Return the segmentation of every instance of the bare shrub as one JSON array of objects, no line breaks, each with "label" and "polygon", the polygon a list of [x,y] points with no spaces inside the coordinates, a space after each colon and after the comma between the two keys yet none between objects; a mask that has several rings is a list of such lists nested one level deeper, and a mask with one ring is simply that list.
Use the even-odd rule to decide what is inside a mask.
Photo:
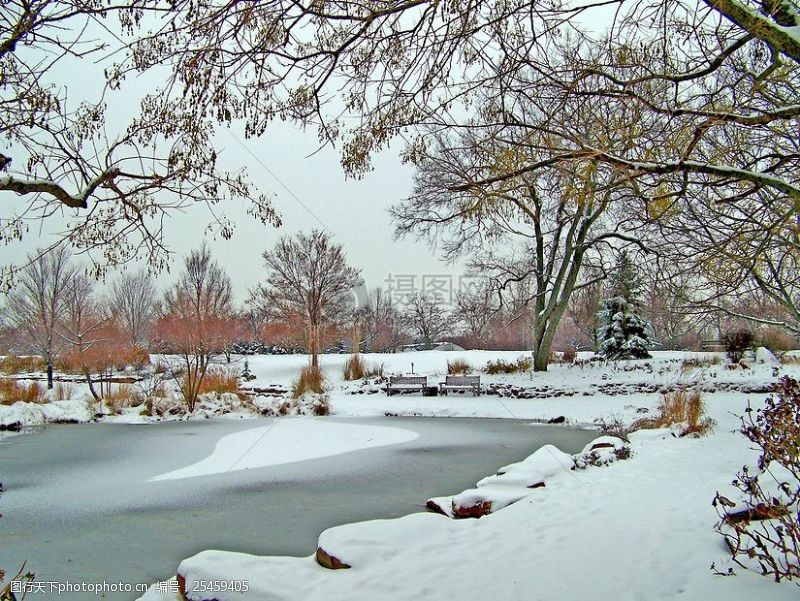
[{"label": "bare shrub", "polygon": [[319,365],[310,364],[302,368],[302,369],[297,379],[293,382],[292,389],[292,398],[297,399],[309,392],[321,395],[324,391],[324,375]]},{"label": "bare shrub", "polygon": [[71,399],[74,391],[73,385],[67,382],[57,381],[54,385],[54,395],[57,400],[67,400]]},{"label": "bare shrub", "polygon": [[574,363],[577,357],[577,352],[575,348],[570,347],[563,351],[561,358],[564,363],[570,364]]},{"label": "bare shrub", "polygon": [[691,434],[702,435],[710,431],[715,423],[711,418],[705,416],[705,407],[701,392],[697,389],[689,390],[681,388],[664,394],[658,409],[658,413],[655,417],[643,418],[631,424],[631,431],[642,429],[662,428],[680,424],[685,424],[680,436],[686,436]]},{"label": "bare shrub", "polygon": [[629,441],[628,435],[634,430],[630,426],[626,426],[622,418],[618,415],[612,415],[608,418],[601,418],[594,420],[603,436],[604,435],[617,437],[627,442]]},{"label": "bare shrub", "polygon": [[447,360],[447,372],[449,375],[468,374],[473,371],[472,366],[465,360],[461,358],[457,358],[452,361]]},{"label": "bare shrub", "polygon": [[367,368],[365,375],[365,377],[383,377],[384,373],[384,365],[383,363],[376,365]]},{"label": "bare shrub", "polygon": [[725,333],[722,338],[726,354],[732,364],[738,364],[744,357],[745,352],[753,347],[754,343],[754,335],[750,330],[742,329],[729,331]]},{"label": "bare shrub", "polygon": [[384,372],[384,364],[380,364],[371,366],[365,362],[360,354],[355,354],[350,356],[346,362],[344,367],[343,374],[345,380],[357,380],[375,377],[382,377]]},{"label": "bare shrub", "polygon": [[487,374],[493,375],[500,374],[508,374],[529,371],[533,365],[532,359],[521,355],[516,361],[512,362],[501,359],[487,362],[485,370]]},{"label": "bare shrub", "polygon": [[777,396],[769,396],[764,408],[755,412],[749,407],[743,417],[741,431],[760,451],[756,470],[752,471],[745,464],[732,483],[744,496],[747,509],[733,514],[727,511],[734,504],[718,492],[713,503],[720,517],[715,530],[723,535],[731,550],[733,562],[746,569],[757,563],[762,573],[772,577],[774,581],[800,579],[800,382],[785,376],[776,387]]},{"label": "bare shrub", "polygon": [[23,356],[9,355],[4,357],[0,358],[0,372],[7,374],[17,374],[24,373],[43,372],[46,368],[46,362],[40,356]]},{"label": "bare shrub", "polygon": [[327,397],[321,396],[314,400],[311,407],[313,415],[318,416],[324,416],[329,415],[330,411],[330,407],[329,402]]},{"label": "bare shrub", "polygon": [[758,334],[758,342],[760,346],[764,346],[774,354],[779,357],[784,353],[797,347],[797,342],[794,336],[779,328],[769,327],[760,330]]},{"label": "bare shrub", "polygon": [[19,401],[33,403],[44,402],[42,391],[37,382],[33,381],[23,382],[17,380],[4,378],[0,380],[0,404],[9,405]]},{"label": "bare shrub", "polygon": [[131,346],[129,349],[125,359],[130,366],[137,370],[141,370],[146,366],[150,364],[150,354],[146,348],[139,346]]},{"label": "bare shrub", "polygon": [[200,384],[197,394],[212,393],[220,394],[227,393],[240,394],[239,377],[235,370],[222,368],[209,368]]},{"label": "bare shrub", "polygon": [[681,364],[681,371],[686,372],[696,368],[706,368],[721,364],[722,362],[721,358],[717,355],[710,356],[695,356],[684,359]]},{"label": "bare shrub", "polygon": [[113,413],[120,413],[123,408],[139,405],[142,400],[136,389],[132,386],[126,384],[122,384],[115,387],[111,387],[103,396],[106,405]]},{"label": "bare shrub", "polygon": [[[28,562],[23,562],[22,565],[15,575],[11,576],[7,584],[3,585],[6,578],[6,572],[0,568],[0,586],[3,586],[0,590],[0,601],[9,601],[18,599],[24,601],[27,593],[23,592],[21,597],[15,597],[19,590],[26,591],[35,580],[35,573],[31,571],[24,571]],[[2,486],[0,486],[0,493],[2,493]],[[11,583],[18,583],[16,586]]]}]

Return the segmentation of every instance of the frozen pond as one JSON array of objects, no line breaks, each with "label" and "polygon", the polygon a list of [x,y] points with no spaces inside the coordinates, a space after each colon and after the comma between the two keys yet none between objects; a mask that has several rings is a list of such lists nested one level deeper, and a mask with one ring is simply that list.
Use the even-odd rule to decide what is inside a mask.
[{"label": "frozen pond", "polygon": [[[271,424],[274,420],[178,422],[143,425],[96,424],[51,426],[36,434],[0,439],[0,479],[6,490],[0,501],[0,567],[11,576],[25,560],[39,582],[99,582],[149,583],[171,577],[181,559],[210,548],[261,554],[308,555],[314,552],[318,534],[328,527],[354,521],[396,517],[423,510],[426,498],[459,492],[502,465],[520,460],[544,444],[553,444],[570,453],[578,452],[597,433],[551,426],[535,426],[517,420],[437,418],[315,418],[328,424],[379,426],[412,431],[418,435],[413,440],[302,461],[173,479],[150,480],[208,459],[221,437]],[[58,599],[85,599],[94,595],[83,593],[58,595]],[[137,598],[137,593],[105,595],[113,599]],[[54,598],[48,593],[28,595],[29,600]],[[300,440],[281,444],[305,444]]]}]

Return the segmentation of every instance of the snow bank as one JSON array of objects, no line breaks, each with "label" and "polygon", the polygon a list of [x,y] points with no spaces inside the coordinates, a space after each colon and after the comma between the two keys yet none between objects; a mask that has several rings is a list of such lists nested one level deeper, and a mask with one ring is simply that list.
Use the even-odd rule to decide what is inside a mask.
[{"label": "snow bank", "polygon": [[84,400],[62,400],[45,403],[31,403],[19,401],[9,406],[0,405],[0,429],[9,429],[14,430],[45,425],[47,423],[85,423],[93,420],[95,416],[90,403]]},{"label": "snow bank", "polygon": [[499,510],[532,494],[534,489],[545,486],[547,480],[572,470],[575,465],[573,458],[552,445],[544,445],[524,460],[500,468],[495,475],[489,476],[479,481],[474,489],[469,489],[451,497],[439,497],[428,499],[425,505],[430,509],[450,517],[480,517]]}]

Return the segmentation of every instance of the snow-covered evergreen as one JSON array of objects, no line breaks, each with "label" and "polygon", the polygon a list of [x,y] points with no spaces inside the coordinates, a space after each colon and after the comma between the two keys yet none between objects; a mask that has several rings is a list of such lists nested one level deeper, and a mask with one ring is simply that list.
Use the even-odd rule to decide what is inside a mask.
[{"label": "snow-covered evergreen", "polygon": [[648,350],[655,344],[652,325],[639,314],[641,307],[639,292],[641,285],[634,266],[627,254],[622,252],[618,261],[609,288],[609,298],[602,300],[598,314],[600,326],[597,331],[598,354],[607,359],[650,358]]}]

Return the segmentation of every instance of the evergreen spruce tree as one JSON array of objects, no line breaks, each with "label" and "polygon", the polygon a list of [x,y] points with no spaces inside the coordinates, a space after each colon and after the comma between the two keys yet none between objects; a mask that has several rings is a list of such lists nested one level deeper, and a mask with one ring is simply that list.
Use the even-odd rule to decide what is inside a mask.
[{"label": "evergreen spruce tree", "polygon": [[597,330],[598,355],[606,359],[651,358],[648,350],[654,343],[652,324],[639,314],[642,305],[639,295],[641,284],[634,265],[627,254],[623,251],[618,260],[608,290],[609,296],[601,302],[598,317],[600,326]]}]

